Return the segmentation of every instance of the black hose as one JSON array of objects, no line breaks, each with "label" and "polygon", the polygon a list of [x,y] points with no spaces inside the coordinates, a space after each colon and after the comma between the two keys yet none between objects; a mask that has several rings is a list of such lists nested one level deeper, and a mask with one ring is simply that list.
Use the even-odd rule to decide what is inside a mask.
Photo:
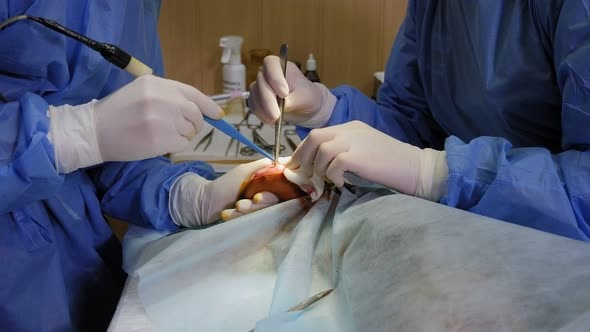
[{"label": "black hose", "polygon": [[27,19],[34,21],[52,30],[78,41],[98,52],[108,61],[120,68],[125,69],[129,64],[132,57],[127,53],[117,46],[112,44],[99,42],[87,37],[60,24],[56,21],[34,16],[26,15],[22,15],[20,16],[12,17],[5,21],[0,23],[0,30],[1,30],[8,25],[20,20]]}]

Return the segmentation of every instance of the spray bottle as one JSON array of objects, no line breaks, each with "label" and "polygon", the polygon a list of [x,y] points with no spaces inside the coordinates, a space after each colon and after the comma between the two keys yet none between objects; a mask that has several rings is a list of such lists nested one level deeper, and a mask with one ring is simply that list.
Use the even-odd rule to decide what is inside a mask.
[{"label": "spray bottle", "polygon": [[310,53],[308,58],[306,62],[306,71],[304,75],[308,79],[312,82],[320,82],[320,80],[319,76],[317,72],[317,68],[316,61],[312,53]]},{"label": "spray bottle", "polygon": [[224,93],[236,93],[245,91],[246,67],[241,62],[241,46],[244,39],[240,36],[235,36],[223,36],[220,40],[220,46],[223,49],[222,54],[221,61],[224,65],[222,70],[223,90]]}]

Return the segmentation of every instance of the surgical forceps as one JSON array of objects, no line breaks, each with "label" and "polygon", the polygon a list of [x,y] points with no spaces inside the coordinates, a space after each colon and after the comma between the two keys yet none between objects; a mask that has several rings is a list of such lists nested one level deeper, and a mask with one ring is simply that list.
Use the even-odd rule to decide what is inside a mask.
[{"label": "surgical forceps", "polygon": [[215,128],[212,128],[209,133],[208,133],[202,138],[201,139],[195,147],[193,151],[195,151],[203,144],[205,144],[204,149],[203,147],[203,152],[207,150],[207,149],[210,145],[213,137],[213,135]]},{"label": "surgical forceps", "polygon": [[[303,310],[322,299],[331,293],[334,289],[333,288],[331,289],[325,290],[314,295],[308,298],[296,305],[287,310],[287,312],[291,312]],[[254,332],[255,330],[256,329],[252,329],[248,332]]]}]

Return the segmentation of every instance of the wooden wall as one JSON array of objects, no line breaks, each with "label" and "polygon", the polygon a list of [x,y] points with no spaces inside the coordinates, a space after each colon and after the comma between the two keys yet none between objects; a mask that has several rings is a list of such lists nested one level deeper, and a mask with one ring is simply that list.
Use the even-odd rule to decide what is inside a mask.
[{"label": "wooden wall", "polygon": [[316,58],[320,77],[323,83],[332,88],[341,84],[352,84],[370,96],[373,89],[373,72],[383,70],[394,38],[405,15],[407,0],[191,0],[163,0],[159,26],[167,77],[191,84],[207,94],[221,93],[221,72],[219,38],[225,35],[236,34],[244,37],[243,54],[254,48],[268,48],[276,54],[281,43],[289,44],[289,59],[301,62],[304,68],[308,53],[312,52]]}]

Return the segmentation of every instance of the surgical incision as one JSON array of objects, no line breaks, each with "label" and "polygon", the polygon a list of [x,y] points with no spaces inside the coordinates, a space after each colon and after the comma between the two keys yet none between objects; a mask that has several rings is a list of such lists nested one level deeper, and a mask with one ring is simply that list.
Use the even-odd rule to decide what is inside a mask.
[{"label": "surgical incision", "polygon": [[246,184],[240,196],[243,198],[252,199],[255,194],[262,192],[270,192],[279,198],[279,200],[284,201],[303,196],[307,194],[306,192],[301,189],[299,185],[292,182],[287,179],[284,174],[285,166],[278,164],[276,165],[270,165],[261,169],[254,174]]}]

